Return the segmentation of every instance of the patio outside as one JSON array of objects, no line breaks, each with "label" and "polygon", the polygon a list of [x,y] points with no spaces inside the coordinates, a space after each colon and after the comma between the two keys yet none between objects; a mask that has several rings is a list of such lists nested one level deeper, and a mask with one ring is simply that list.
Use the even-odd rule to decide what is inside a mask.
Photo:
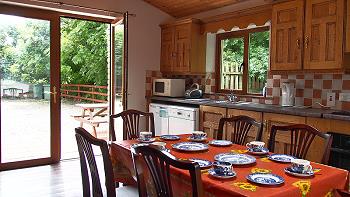
[{"label": "patio outside", "polygon": [[[50,45],[50,26],[49,21],[5,15],[0,15],[0,48],[1,126],[1,163],[49,157],[50,155]],[[84,119],[83,127],[93,133],[93,125],[96,129],[98,138],[108,139],[108,113],[106,106],[102,118],[106,119],[99,124],[89,123],[89,118],[82,115],[83,108],[76,104],[107,103],[108,93],[109,37],[110,24],[75,19],[61,18],[61,130],[62,159],[78,157],[74,128],[79,127]],[[115,55],[117,94],[121,92],[121,78],[123,35],[123,29],[120,25],[115,32]],[[116,101],[116,113],[122,109],[120,97]]]}]

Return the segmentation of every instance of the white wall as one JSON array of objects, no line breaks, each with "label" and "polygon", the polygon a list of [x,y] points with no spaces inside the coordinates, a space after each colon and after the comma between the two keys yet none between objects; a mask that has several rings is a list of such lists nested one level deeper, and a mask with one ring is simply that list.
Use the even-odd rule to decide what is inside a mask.
[{"label": "white wall", "polygon": [[[159,70],[160,60],[160,29],[159,24],[173,19],[171,16],[148,4],[141,0],[97,0],[93,1],[89,0],[61,0],[62,3],[72,4],[120,12],[129,11],[129,13],[136,14],[136,17],[129,17],[129,90],[128,107],[145,111],[145,70]],[[39,3],[28,0],[15,0],[9,2],[15,2],[38,5]],[[43,5],[48,6],[56,7],[58,6],[47,4]]]}]

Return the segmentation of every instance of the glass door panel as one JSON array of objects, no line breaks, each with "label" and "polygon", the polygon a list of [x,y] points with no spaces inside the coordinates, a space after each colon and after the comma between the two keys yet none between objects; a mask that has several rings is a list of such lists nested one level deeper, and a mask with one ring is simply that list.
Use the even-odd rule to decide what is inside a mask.
[{"label": "glass door panel", "polygon": [[220,62],[221,68],[220,67],[221,73],[221,89],[232,90],[242,90],[243,84],[243,80],[244,58],[244,37],[239,37],[237,38],[233,38],[225,39],[221,41],[221,58]]},{"label": "glass door panel", "polygon": [[51,158],[51,129],[50,70],[50,21],[13,16],[0,14],[0,39],[1,93],[1,163],[6,163],[45,158]]}]

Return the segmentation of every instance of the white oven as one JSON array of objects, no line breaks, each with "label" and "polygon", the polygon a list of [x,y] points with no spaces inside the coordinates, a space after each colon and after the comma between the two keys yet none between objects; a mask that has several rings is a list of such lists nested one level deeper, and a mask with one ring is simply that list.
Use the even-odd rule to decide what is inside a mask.
[{"label": "white oven", "polygon": [[153,95],[158,96],[177,97],[182,97],[184,96],[185,88],[185,79],[154,79],[153,82]]}]

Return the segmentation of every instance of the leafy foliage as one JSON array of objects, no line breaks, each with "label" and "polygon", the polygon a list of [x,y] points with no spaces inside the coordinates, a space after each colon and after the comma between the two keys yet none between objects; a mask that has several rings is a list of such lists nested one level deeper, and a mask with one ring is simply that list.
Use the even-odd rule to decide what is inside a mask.
[{"label": "leafy foliage", "polygon": [[[108,80],[109,42],[109,24],[75,19],[61,18],[61,82],[69,84],[78,84],[107,85]],[[14,25],[5,25],[0,27],[0,60],[2,77],[27,83],[38,84],[45,84],[49,83],[50,69],[50,27],[49,22],[29,19],[24,24]],[[117,74],[121,75],[122,62],[123,32],[123,28],[117,28],[115,36],[115,59]]]},{"label": "leafy foliage", "polygon": [[[248,57],[249,61],[248,78],[248,88],[251,93],[259,93],[266,81],[268,65],[269,65],[269,31],[262,32],[249,33],[249,43],[244,43],[244,38],[231,38],[222,40],[222,69],[226,72],[243,72],[241,66],[244,60],[244,44],[249,44],[249,52]],[[256,85],[250,83],[256,79],[260,81],[260,87],[255,87]]]}]

